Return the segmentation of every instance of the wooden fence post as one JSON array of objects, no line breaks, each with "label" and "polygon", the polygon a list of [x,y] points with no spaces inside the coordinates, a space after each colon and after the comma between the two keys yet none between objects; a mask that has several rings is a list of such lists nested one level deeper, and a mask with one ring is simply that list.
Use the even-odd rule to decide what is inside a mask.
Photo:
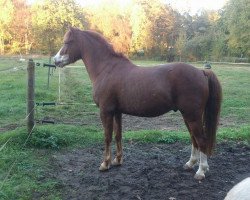
[{"label": "wooden fence post", "polygon": [[27,70],[28,74],[27,91],[27,126],[28,134],[30,134],[33,128],[35,123],[34,118],[34,110],[35,104],[34,100],[35,94],[34,90],[35,86],[35,64],[32,59],[29,59]]}]

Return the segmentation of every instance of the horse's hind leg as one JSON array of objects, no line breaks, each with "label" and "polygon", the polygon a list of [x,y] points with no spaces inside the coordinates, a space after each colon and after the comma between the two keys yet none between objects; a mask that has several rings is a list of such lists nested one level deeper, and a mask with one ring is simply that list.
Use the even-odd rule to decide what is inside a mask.
[{"label": "horse's hind leg", "polygon": [[100,171],[104,171],[109,169],[111,162],[111,145],[113,129],[113,115],[109,113],[107,113],[101,112],[101,118],[104,130],[105,138],[105,146],[104,155],[104,159],[99,169]]},{"label": "horse's hind leg", "polygon": [[[189,121],[187,122],[190,130],[191,137],[194,137],[196,143],[198,148],[198,150],[200,153],[200,159],[198,171],[196,173],[194,177],[195,179],[200,180],[205,178],[205,174],[209,169],[209,167],[207,161],[207,155],[205,154],[206,150],[206,140],[205,136],[203,132],[203,127],[202,123],[201,118],[198,120],[193,121]],[[195,150],[196,151],[196,155],[198,155],[197,151]]]},{"label": "horse's hind leg", "polygon": [[192,146],[190,158],[188,162],[184,165],[184,169],[189,170],[191,170],[195,164],[196,164],[199,159],[199,152],[197,144],[195,140],[194,136],[192,136],[190,128],[188,123],[184,117],[184,121],[186,125],[191,136]]},{"label": "horse's hind leg", "polygon": [[201,151],[200,152],[200,161],[198,170],[195,175],[194,178],[198,180],[201,180],[205,178],[205,174],[208,170],[209,172],[209,166],[207,160],[207,155]]},{"label": "horse's hind leg", "polygon": [[192,145],[191,154],[190,158],[186,164],[184,165],[184,169],[189,170],[193,169],[193,167],[197,162],[199,159],[200,152],[199,151],[196,147],[194,147],[193,143]]},{"label": "horse's hind leg", "polygon": [[117,166],[122,164],[123,161],[122,156],[122,141],[121,143],[122,137],[122,115],[120,113],[116,113],[118,114],[115,114],[114,119],[114,126],[113,124],[114,128],[115,137],[116,145],[116,156],[114,160],[112,161],[112,165],[113,165]]}]

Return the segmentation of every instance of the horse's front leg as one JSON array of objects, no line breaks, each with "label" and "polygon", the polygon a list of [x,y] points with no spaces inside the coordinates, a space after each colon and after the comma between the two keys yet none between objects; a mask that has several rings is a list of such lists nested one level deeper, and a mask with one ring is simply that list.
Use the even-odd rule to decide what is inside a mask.
[{"label": "horse's front leg", "polygon": [[100,171],[104,171],[109,169],[111,162],[111,145],[113,129],[113,115],[109,113],[101,112],[101,118],[104,130],[105,143],[104,158],[104,159],[99,169]]},{"label": "horse's front leg", "polygon": [[112,165],[113,165],[117,166],[122,164],[123,161],[122,156],[122,141],[121,143],[122,137],[122,115],[121,113],[117,113],[116,115],[115,113],[114,120],[114,125],[113,123],[115,136],[116,144],[116,156],[114,160],[112,161]]}]

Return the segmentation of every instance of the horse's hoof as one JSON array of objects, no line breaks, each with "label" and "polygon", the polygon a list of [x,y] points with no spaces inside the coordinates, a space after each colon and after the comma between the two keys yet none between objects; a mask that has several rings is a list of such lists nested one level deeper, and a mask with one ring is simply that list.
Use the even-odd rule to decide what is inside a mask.
[{"label": "horse's hoof", "polygon": [[119,161],[116,157],[112,162],[113,167],[114,166],[118,166],[122,165],[123,161],[122,157]]},{"label": "horse's hoof", "polygon": [[200,181],[204,179],[205,179],[205,174],[198,174],[196,173],[194,177],[196,180]]},{"label": "horse's hoof", "polygon": [[105,162],[104,162],[100,165],[99,170],[100,171],[107,171],[108,170],[110,166],[106,166]]},{"label": "horse's hoof", "polygon": [[184,170],[189,171],[193,170],[193,167],[191,167],[187,164],[186,163],[183,167]]}]

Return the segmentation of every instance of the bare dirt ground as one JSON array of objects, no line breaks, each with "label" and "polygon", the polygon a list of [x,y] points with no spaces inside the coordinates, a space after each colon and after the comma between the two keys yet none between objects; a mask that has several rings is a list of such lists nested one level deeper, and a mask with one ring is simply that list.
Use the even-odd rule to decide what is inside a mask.
[{"label": "bare dirt ground", "polygon": [[[204,181],[197,181],[193,177],[198,167],[197,165],[192,171],[185,171],[183,168],[184,163],[187,162],[190,156],[191,145],[179,142],[172,144],[144,144],[131,141],[124,144],[124,164],[119,167],[112,167],[108,172],[99,172],[98,169],[102,159],[103,151],[103,144],[97,144],[88,148],[60,151],[54,154],[51,159],[51,169],[46,174],[46,179],[54,180],[58,182],[57,187],[61,192],[63,199],[68,200],[134,200],[223,200],[227,193],[232,187],[243,179],[250,176],[250,146],[242,143],[230,142],[225,142],[218,144],[214,155],[208,160],[210,168]],[[155,118],[142,118],[126,116],[123,117],[123,128],[125,131],[132,130],[181,130],[186,129],[180,113],[171,113]],[[101,126],[98,114],[93,112],[93,115],[89,115],[80,120],[70,121],[64,121],[63,123],[82,125],[96,125]],[[220,126],[231,126],[234,120],[221,119]],[[38,199],[42,198],[43,194],[34,193],[33,199]]]},{"label": "bare dirt ground", "polygon": [[243,179],[250,176],[250,147],[242,143],[228,142],[224,142],[217,145],[216,152],[208,161],[210,166],[210,170],[206,175],[206,179],[202,181],[196,181],[193,177],[198,167],[197,165],[192,171],[185,171],[182,166],[188,159],[190,155],[190,145],[178,142],[173,144],[145,144],[130,142],[124,144],[124,164],[119,167],[112,167],[108,172],[99,172],[98,170],[103,154],[103,145],[99,144],[83,149],[77,149],[70,151],[59,152],[53,155],[51,162],[51,170],[46,177],[59,181],[58,187],[62,193],[63,199],[70,200],[94,199],[107,200],[116,200],[120,199],[129,200],[199,200],[223,200],[229,190],[237,183]]}]

